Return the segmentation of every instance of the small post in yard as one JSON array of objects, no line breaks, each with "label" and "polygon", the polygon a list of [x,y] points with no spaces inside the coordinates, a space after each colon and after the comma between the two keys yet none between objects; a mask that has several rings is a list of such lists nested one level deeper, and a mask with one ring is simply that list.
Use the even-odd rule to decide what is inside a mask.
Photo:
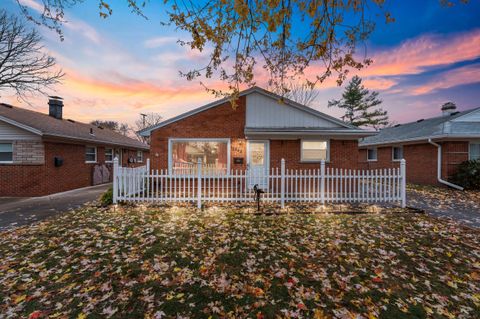
[{"label": "small post in yard", "polygon": [[202,196],[201,191],[202,193],[201,184],[201,175],[202,165],[202,161],[199,157],[197,167],[197,208],[200,209],[201,209],[201,198]]},{"label": "small post in yard", "polygon": [[[146,176],[146,189],[147,187],[146,197],[147,199],[150,195],[150,158],[147,158],[146,165],[146,169],[147,173]],[[145,188],[145,185],[144,186]]]},{"label": "small post in yard", "polygon": [[400,165],[401,181],[402,179],[401,186],[401,207],[404,208],[406,207],[406,163],[405,159],[401,159]]},{"label": "small post in yard", "polygon": [[321,177],[320,186],[321,189],[320,190],[321,202],[323,206],[325,203],[325,160],[322,160],[321,163],[320,173]]},{"label": "small post in yard", "polygon": [[282,158],[281,161],[281,188],[280,192],[281,200],[281,208],[283,209],[285,205],[285,159]]},{"label": "small post in yard", "polygon": [[118,200],[118,182],[119,184],[118,177],[118,168],[119,162],[118,157],[115,157],[113,163],[113,203],[116,204]]}]

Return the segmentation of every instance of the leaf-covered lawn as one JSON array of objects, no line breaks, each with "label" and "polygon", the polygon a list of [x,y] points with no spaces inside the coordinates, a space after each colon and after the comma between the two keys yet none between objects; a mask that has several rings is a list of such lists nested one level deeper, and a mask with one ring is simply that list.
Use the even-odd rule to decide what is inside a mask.
[{"label": "leaf-covered lawn", "polygon": [[86,208],[40,224],[0,233],[0,317],[45,318],[219,318],[378,318],[478,318],[480,311],[480,232],[418,214],[327,215],[317,214],[254,215],[211,208],[202,214],[185,208],[151,209],[119,208],[115,211]]}]

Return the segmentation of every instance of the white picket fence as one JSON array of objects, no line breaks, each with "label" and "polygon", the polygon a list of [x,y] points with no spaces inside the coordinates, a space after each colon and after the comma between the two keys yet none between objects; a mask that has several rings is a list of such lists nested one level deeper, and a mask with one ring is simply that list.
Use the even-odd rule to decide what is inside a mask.
[{"label": "white picket fence", "polygon": [[286,202],[347,203],[398,203],[404,208],[406,204],[406,162],[402,160],[399,168],[368,170],[358,170],[331,168],[326,168],[325,162],[321,162],[319,169],[299,170],[286,169],[285,160],[281,160],[281,167],[273,169],[268,174],[252,175],[249,171],[233,170],[227,174],[224,170],[217,172],[208,169],[204,173],[200,160],[194,174],[171,174],[166,170],[150,170],[150,162],[145,166],[134,168],[119,167],[118,160],[114,158],[113,198],[114,204],[119,201],[148,202],[195,202],[200,209],[203,202],[242,202],[254,200],[253,185],[257,185],[265,192],[261,195],[263,201],[280,203],[283,209]]}]

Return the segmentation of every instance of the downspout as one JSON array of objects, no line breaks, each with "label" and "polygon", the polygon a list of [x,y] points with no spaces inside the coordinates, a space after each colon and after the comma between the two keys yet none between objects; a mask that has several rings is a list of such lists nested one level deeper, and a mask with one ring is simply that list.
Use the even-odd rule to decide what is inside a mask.
[{"label": "downspout", "polygon": [[463,190],[464,188],[458,185],[449,182],[444,180],[441,178],[442,164],[442,148],[440,144],[433,142],[429,137],[428,142],[433,146],[437,147],[437,181],[448,186],[459,190]]}]

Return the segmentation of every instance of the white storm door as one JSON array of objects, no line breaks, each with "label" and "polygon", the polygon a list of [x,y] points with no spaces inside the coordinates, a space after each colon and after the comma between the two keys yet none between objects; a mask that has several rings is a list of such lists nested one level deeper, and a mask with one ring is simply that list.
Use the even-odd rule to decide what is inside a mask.
[{"label": "white storm door", "polygon": [[247,168],[248,184],[248,188],[252,189],[256,183],[260,189],[266,190],[268,187],[269,159],[269,141],[247,140]]}]

